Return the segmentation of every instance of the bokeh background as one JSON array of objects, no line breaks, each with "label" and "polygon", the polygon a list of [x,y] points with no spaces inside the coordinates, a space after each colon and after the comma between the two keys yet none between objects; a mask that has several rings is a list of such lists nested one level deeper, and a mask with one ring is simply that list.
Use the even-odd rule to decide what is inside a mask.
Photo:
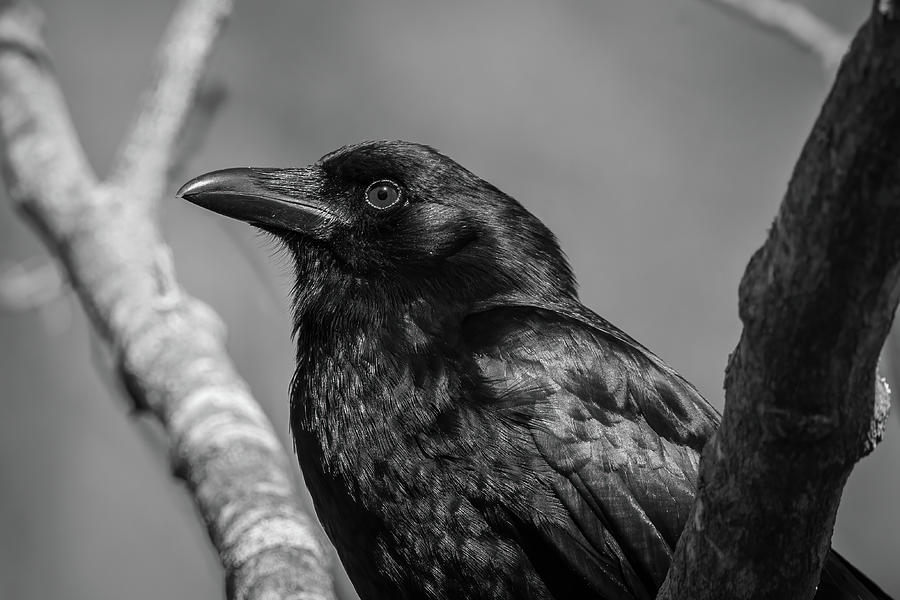
[{"label": "bokeh background", "polygon": [[[736,307],[738,282],[749,256],[763,240],[803,141],[829,86],[817,62],[790,44],[697,0],[533,1],[240,1],[213,61],[211,78],[226,84],[229,96],[203,148],[186,167],[185,177],[228,165],[284,166],[306,164],[340,145],[364,139],[401,138],[432,144],[523,202],[557,233],[578,274],[584,302],[662,355],[721,408],[723,369],[740,331]],[[0,315],[0,597],[20,599],[223,598],[222,575],[188,497],[170,474],[153,424],[135,423],[111,381],[96,374],[96,345],[79,307],[69,298],[35,312]],[[231,354],[287,444],[287,387],[292,368],[287,309],[287,270],[249,227],[208,214],[171,196],[162,202],[162,221],[184,286],[217,309],[229,325]],[[44,0],[47,42],[87,153],[101,172],[107,167],[150,73],[155,46],[175,2],[131,0]],[[846,488],[834,539],[835,546],[894,595],[900,597],[900,536],[899,417],[893,417],[884,444],[857,467]],[[46,251],[0,197],[0,264],[39,263]],[[870,3],[818,0],[805,4],[849,32],[861,23]]]}]

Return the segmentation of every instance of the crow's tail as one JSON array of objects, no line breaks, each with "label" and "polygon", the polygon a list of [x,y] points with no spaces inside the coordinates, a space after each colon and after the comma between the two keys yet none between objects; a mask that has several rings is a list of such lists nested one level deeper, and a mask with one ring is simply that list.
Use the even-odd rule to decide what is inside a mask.
[{"label": "crow's tail", "polygon": [[836,552],[831,550],[824,566],[815,600],[893,600],[871,580]]}]

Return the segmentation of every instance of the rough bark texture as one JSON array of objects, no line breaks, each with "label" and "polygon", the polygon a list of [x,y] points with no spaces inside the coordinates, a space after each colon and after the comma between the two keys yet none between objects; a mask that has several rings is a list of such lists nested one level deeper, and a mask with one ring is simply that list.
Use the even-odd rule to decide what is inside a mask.
[{"label": "rough bark texture", "polygon": [[0,147],[9,194],[62,262],[92,322],[109,347],[136,405],[157,417],[167,432],[174,471],[185,480],[224,566],[229,598],[332,598],[326,555],[298,502],[290,472],[292,467],[272,428],[224,352],[224,326],[210,308],[184,293],[175,280],[168,248],[159,235],[154,210],[176,156],[176,148],[216,35],[231,8],[231,0],[186,0],[180,3],[161,47],[157,76],[109,181],[99,181],[84,156],[59,89],[51,74],[39,33],[40,14],[26,2],[0,2]]},{"label": "rough bark texture", "polygon": [[900,153],[900,26],[893,4],[881,0],[855,39],[796,167],[782,206],[764,246],[753,256],[742,281],[739,302],[744,331],[726,372],[726,408],[720,429],[703,452],[697,502],[676,550],[672,568],[658,599],[812,598],[828,548],[842,489],[855,462],[872,450],[880,437],[888,406],[887,392],[875,373],[878,356],[890,327],[900,292],[900,197],[897,178]]}]

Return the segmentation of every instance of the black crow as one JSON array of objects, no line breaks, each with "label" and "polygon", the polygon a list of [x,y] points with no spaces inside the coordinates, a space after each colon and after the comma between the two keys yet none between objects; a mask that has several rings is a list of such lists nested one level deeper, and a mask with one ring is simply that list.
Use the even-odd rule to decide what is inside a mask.
[{"label": "black crow", "polygon": [[[297,342],[297,368],[291,387],[291,424],[299,460],[319,517],[362,598],[453,600],[485,598],[649,600],[661,584],[694,499],[700,453],[720,418],[695,388],[646,348],[579,302],[573,274],[551,231],[512,198],[428,146],[396,141],[363,143],[342,148],[305,168],[221,170],[193,179],[178,192],[186,200],[269,231],[291,251],[296,271],[293,326]],[[835,600],[888,598],[872,583],[832,551],[816,598]]]}]

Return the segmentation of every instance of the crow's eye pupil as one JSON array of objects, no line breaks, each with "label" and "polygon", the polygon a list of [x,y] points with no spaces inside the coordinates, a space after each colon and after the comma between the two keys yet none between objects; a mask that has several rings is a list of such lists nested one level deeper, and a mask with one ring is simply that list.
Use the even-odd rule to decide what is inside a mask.
[{"label": "crow's eye pupil", "polygon": [[368,204],[377,209],[387,209],[397,204],[400,198],[400,187],[392,181],[384,180],[373,182],[366,191],[366,200]]}]

